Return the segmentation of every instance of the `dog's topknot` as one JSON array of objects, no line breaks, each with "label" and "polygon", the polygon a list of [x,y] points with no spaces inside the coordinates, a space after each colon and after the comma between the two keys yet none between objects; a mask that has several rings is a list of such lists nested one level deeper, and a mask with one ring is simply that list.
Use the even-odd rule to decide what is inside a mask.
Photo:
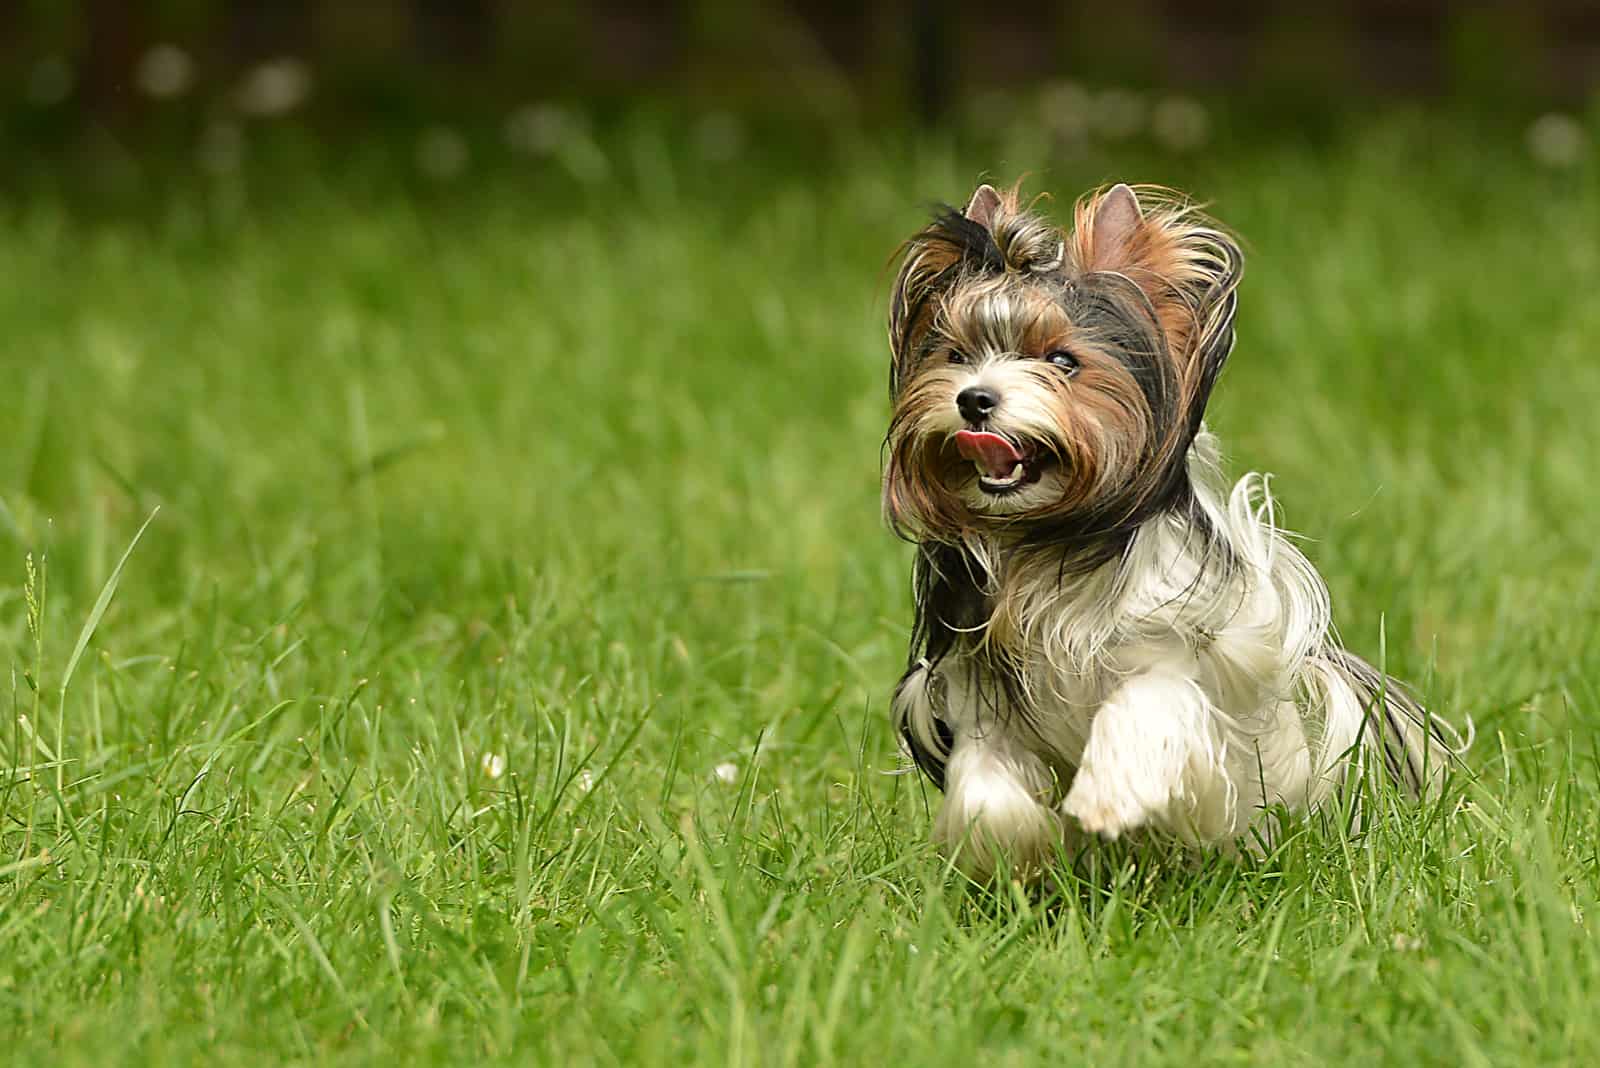
[{"label": "dog's topknot", "polygon": [[1064,238],[1058,226],[1020,206],[1019,185],[1002,192],[985,183],[975,191],[963,215],[988,231],[1005,267],[1016,272],[1042,273],[1060,269],[1064,258]]}]

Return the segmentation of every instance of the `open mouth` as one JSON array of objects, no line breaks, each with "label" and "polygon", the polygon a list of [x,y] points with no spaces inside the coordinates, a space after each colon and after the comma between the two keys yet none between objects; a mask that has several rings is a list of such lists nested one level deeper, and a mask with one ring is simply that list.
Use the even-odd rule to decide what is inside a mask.
[{"label": "open mouth", "polygon": [[1017,444],[1002,435],[987,431],[962,430],[955,433],[955,444],[962,458],[973,463],[977,471],[980,491],[993,496],[1004,496],[1038,480],[1043,466],[1036,458],[1034,450]]}]

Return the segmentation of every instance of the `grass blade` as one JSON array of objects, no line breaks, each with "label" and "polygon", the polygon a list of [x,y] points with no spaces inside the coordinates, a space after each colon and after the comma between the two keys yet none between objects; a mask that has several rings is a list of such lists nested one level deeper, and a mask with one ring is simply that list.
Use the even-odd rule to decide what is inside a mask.
[{"label": "grass blade", "polygon": [[103,586],[97,599],[79,634],[76,644],[66,666],[59,688],[62,695],[66,691],[81,657],[93,636],[115,593],[123,570],[143,534],[160,510],[158,505],[150,514],[136,533]]}]

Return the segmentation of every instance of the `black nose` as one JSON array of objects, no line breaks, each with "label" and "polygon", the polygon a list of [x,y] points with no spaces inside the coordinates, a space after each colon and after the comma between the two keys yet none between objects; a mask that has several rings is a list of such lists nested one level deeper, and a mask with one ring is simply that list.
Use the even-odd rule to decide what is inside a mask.
[{"label": "black nose", "polygon": [[956,399],[958,408],[964,419],[972,423],[982,422],[998,405],[1001,398],[993,390],[980,386],[972,386],[961,390]]}]

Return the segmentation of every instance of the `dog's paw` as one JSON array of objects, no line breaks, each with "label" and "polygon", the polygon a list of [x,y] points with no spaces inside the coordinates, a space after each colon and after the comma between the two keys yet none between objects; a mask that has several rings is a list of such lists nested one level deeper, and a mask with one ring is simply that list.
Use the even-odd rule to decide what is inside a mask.
[{"label": "dog's paw", "polygon": [[1061,807],[1062,812],[1075,820],[1086,831],[1113,840],[1148,823],[1154,814],[1132,791],[1124,789],[1109,789],[1087,769],[1080,769]]}]

